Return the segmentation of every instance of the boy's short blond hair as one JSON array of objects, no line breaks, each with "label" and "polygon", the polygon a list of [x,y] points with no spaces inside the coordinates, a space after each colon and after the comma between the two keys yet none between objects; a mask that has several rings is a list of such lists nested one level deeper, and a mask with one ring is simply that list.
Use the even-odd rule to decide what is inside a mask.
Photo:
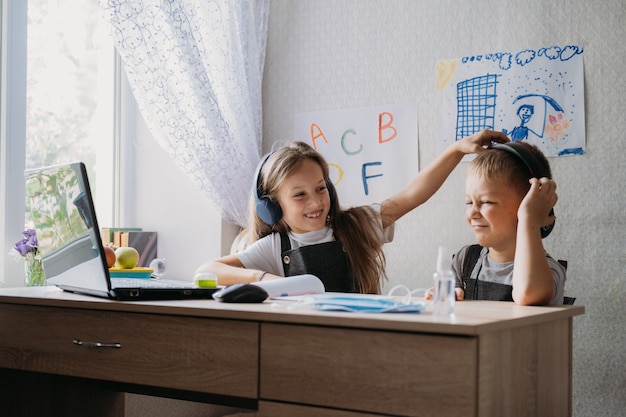
[{"label": "boy's short blond hair", "polygon": [[[534,176],[525,162],[514,154],[505,150],[495,148],[479,153],[475,158],[470,165],[469,171],[478,175],[488,181],[502,181],[514,187],[522,194],[526,194],[530,187],[529,179]],[[550,166],[548,161],[544,154],[535,146],[526,142],[517,141],[516,146],[524,146],[534,158],[533,165],[538,164],[544,176],[552,178]]]}]

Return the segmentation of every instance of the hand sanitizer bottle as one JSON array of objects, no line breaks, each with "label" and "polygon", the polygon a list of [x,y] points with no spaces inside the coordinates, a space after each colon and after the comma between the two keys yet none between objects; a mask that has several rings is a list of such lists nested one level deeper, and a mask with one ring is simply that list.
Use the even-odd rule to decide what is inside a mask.
[{"label": "hand sanitizer bottle", "polygon": [[449,316],[454,314],[455,300],[455,279],[451,265],[451,257],[446,247],[440,246],[438,250],[437,267],[437,272],[433,275],[434,283],[434,314],[438,316]]}]

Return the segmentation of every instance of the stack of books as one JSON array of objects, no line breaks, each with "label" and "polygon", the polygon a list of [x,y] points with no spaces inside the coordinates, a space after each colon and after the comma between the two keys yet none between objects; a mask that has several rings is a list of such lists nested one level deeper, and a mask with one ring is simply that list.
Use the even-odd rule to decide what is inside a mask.
[{"label": "stack of books", "polygon": [[109,274],[111,278],[132,278],[147,279],[151,278],[152,274],[154,270],[149,268],[143,267],[136,267],[132,269],[109,268]]},{"label": "stack of books", "polygon": [[104,245],[112,244],[116,247],[134,247],[139,253],[140,257],[137,267],[148,267],[151,261],[158,257],[157,236],[157,232],[148,231],[144,231],[140,228],[102,227],[101,237]]}]

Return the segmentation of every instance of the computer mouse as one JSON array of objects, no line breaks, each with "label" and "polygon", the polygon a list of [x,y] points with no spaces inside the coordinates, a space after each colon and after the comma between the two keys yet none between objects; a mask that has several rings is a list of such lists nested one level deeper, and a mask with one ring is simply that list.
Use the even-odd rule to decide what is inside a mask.
[{"label": "computer mouse", "polygon": [[255,285],[247,283],[238,283],[226,287],[214,293],[213,298],[221,302],[234,303],[260,303],[267,299],[269,295],[267,291],[264,289]]}]

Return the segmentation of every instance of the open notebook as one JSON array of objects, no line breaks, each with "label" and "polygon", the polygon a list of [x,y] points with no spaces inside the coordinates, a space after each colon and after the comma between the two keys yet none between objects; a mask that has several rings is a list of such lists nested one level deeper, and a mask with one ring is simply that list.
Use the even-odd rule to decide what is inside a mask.
[{"label": "open notebook", "polygon": [[[66,291],[119,300],[157,300],[199,298],[211,298],[216,289],[197,288],[194,283],[176,280],[111,278],[107,265],[85,166],[81,161],[29,170],[25,171],[27,205],[32,215],[38,239],[47,284],[55,285]],[[123,281],[122,287],[118,281]]]}]

